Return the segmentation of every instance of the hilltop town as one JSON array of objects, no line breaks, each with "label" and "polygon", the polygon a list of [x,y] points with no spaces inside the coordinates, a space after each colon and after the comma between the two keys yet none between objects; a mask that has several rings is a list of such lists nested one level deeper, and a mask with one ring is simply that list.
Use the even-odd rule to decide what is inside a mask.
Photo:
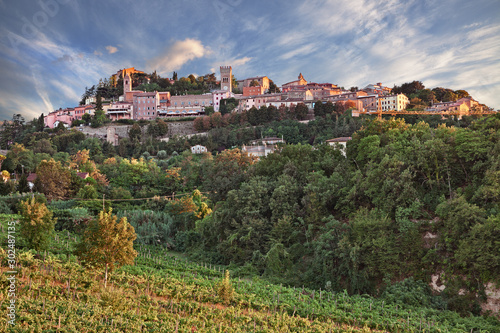
[{"label": "hilltop town", "polygon": [[335,84],[310,82],[301,74],[293,81],[277,86],[269,77],[259,76],[236,80],[231,67],[223,66],[218,81],[215,75],[164,78],[127,67],[85,91],[78,107],[57,110],[28,122],[18,113],[0,131],[0,211],[0,227],[4,230],[19,226],[18,263],[8,257],[7,231],[0,238],[7,247],[0,248],[1,268],[5,271],[16,268],[18,299],[12,321],[41,331],[69,325],[77,331],[169,331],[199,331],[218,326],[218,331],[274,332],[280,327],[287,331],[328,332],[334,326],[338,332],[417,332],[497,332],[500,325],[500,257],[497,246],[500,234],[499,162],[500,114],[474,100],[466,91],[437,87],[430,90],[417,80],[390,88],[379,83],[346,89]]},{"label": "hilltop town", "polygon": [[[220,81],[215,81],[215,73],[201,78],[206,88],[192,93],[186,89],[179,94],[179,89],[173,94],[152,81],[164,80],[166,86],[173,86],[177,81],[177,74],[171,79],[162,79],[155,73],[149,75],[132,67],[123,69],[112,75],[109,80],[101,81],[98,86],[86,91],[79,106],[58,109],[48,114],[44,120],[46,127],[53,128],[62,123],[67,127],[84,123],[87,117],[93,117],[98,109],[104,113],[107,119],[114,121],[125,119],[136,120],[152,120],[161,118],[198,117],[221,111],[226,112],[238,112],[263,107],[290,108],[300,104],[307,106],[310,114],[304,118],[313,118],[318,102],[325,104],[330,102],[334,109],[343,111],[352,109],[352,116],[363,114],[434,114],[462,116],[477,113],[490,113],[490,109],[474,99],[464,90],[455,91],[443,88],[427,89],[417,80],[392,89],[380,83],[370,84],[361,89],[354,87],[347,89],[332,83],[319,83],[307,81],[300,72],[296,80],[285,83],[278,87],[268,76],[258,76],[235,80],[231,66],[220,66]],[[106,85],[115,90],[115,94],[109,99],[99,94],[99,89]],[[187,78],[181,78],[178,82],[198,83],[201,79],[191,75]]]}]

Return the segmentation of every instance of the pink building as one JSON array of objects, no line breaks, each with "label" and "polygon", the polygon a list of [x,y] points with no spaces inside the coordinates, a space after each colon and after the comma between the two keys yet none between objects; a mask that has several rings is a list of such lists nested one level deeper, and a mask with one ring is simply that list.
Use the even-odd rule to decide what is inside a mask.
[{"label": "pink building", "polygon": [[83,114],[87,113],[88,114],[93,115],[95,111],[95,105],[91,105],[86,105],[75,107],[74,112],[74,118],[80,120],[82,119]]},{"label": "pink building", "polygon": [[107,114],[108,118],[114,121],[121,119],[132,119],[133,115],[133,103],[127,102],[113,102],[109,107],[106,114]]},{"label": "pink building", "polygon": [[142,92],[138,93],[133,93],[133,119],[138,120],[142,119],[149,120],[155,119],[157,116],[157,112],[160,102],[159,96],[158,92]]},{"label": "pink building", "polygon": [[264,93],[265,90],[264,87],[260,86],[254,86],[252,87],[243,87],[243,95],[244,97],[260,95]]},{"label": "pink building", "polygon": [[171,98],[170,92],[158,92],[159,100],[160,105],[159,103],[160,108],[165,108],[169,106],[170,106]]},{"label": "pink building", "polygon": [[64,108],[66,109],[62,109],[56,110],[50,113],[46,116],[44,118],[44,123],[46,127],[53,128],[55,127],[61,122],[67,125],[68,126],[70,126],[72,122],[75,118],[74,117],[74,109],[72,108]]}]

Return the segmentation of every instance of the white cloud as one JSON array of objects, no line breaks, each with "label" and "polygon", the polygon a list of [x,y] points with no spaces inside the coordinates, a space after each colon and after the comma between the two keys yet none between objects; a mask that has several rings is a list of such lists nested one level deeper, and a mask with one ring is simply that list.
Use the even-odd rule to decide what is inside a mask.
[{"label": "white cloud", "polygon": [[47,113],[53,111],[54,109],[50,99],[47,87],[40,73],[40,69],[35,66],[31,66],[32,72],[32,77],[36,92],[42,100],[43,103],[45,107],[45,110]]},{"label": "white cloud", "polygon": [[58,89],[56,90],[59,92],[60,98],[63,98],[67,100],[79,101],[80,99],[80,95],[76,92],[74,88],[70,87],[69,83],[64,83],[58,80],[51,80],[51,85]]},{"label": "white cloud", "polygon": [[50,112],[39,105],[41,104],[37,101],[30,100],[19,98],[13,99],[12,96],[5,92],[0,91],[0,108],[6,110],[10,110],[9,114],[3,114],[4,119],[11,119],[13,114],[19,114],[23,115],[26,120],[31,120],[32,118],[39,117],[42,112],[46,115]]},{"label": "white cloud", "polygon": [[118,52],[118,48],[114,46],[109,45],[105,47],[109,54],[112,54]]},{"label": "white cloud", "polygon": [[148,63],[148,67],[152,70],[157,70],[158,73],[165,74],[179,69],[186,63],[197,58],[200,58],[210,54],[210,50],[204,46],[199,40],[189,38],[182,41],[175,41],[171,46],[167,48],[163,54],[152,59]]},{"label": "white cloud", "polygon": [[292,50],[280,56],[280,59],[287,60],[293,57],[300,56],[304,56],[313,53],[318,47],[319,46],[314,43],[310,43],[297,48]]},{"label": "white cloud", "polygon": [[237,58],[232,57],[234,58],[228,58],[224,60],[220,61],[217,61],[212,64],[214,66],[210,69],[213,70],[214,68],[218,68],[221,66],[232,66],[233,68],[245,65],[247,63],[253,58],[249,57]]}]

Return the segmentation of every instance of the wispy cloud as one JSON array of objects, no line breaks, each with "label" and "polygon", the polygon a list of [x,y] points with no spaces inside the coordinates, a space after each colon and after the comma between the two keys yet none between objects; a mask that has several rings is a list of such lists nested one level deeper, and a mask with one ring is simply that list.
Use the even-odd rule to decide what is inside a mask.
[{"label": "wispy cloud", "polygon": [[45,107],[45,112],[50,112],[54,110],[54,108],[50,100],[49,94],[47,90],[47,86],[44,82],[42,77],[40,73],[40,69],[36,66],[31,66],[33,82],[34,83],[36,91],[38,95],[42,100]]},{"label": "wispy cloud", "polygon": [[205,47],[200,40],[188,38],[182,41],[176,41],[160,55],[150,60],[147,65],[151,70],[157,70],[161,74],[165,74],[179,69],[186,63],[197,58],[200,58],[210,54],[210,50]]},{"label": "wispy cloud", "polygon": [[114,46],[109,45],[105,47],[109,54],[112,54],[118,52],[118,48]]}]

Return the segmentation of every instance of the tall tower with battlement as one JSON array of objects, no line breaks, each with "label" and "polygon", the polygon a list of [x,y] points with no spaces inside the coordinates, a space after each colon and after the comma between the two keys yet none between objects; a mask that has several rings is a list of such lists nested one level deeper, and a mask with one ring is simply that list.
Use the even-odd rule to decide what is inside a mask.
[{"label": "tall tower with battlement", "polygon": [[232,70],[231,66],[222,66],[220,67],[221,79],[221,90],[232,92]]}]

